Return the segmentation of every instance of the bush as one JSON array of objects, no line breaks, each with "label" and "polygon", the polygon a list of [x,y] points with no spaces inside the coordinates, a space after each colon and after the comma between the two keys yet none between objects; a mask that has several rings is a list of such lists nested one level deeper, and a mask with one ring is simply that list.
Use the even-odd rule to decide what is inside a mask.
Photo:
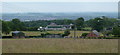
[{"label": "bush", "polygon": [[70,32],[69,30],[65,30],[63,36],[67,36],[71,33]]},{"label": "bush", "polygon": [[114,36],[115,37],[120,37],[120,27],[119,26],[115,26],[112,31],[112,33]]},{"label": "bush", "polygon": [[87,33],[82,33],[81,37],[82,36],[87,36],[89,34]]},{"label": "bush", "polygon": [[26,31],[39,31],[37,29],[39,28],[37,27],[26,27]]},{"label": "bush", "polygon": [[45,35],[50,35],[50,33],[46,33]]},{"label": "bush", "polygon": [[104,39],[120,39],[120,37],[104,37]]},{"label": "bush", "polygon": [[42,32],[41,37],[44,37],[46,35],[43,33]]}]

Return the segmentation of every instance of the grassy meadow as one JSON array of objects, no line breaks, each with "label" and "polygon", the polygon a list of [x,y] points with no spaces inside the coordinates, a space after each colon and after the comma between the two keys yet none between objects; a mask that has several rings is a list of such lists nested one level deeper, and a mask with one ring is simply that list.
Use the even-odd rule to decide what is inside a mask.
[{"label": "grassy meadow", "polygon": [[5,53],[117,53],[118,51],[118,39],[82,39],[66,38],[41,38],[37,39],[33,38],[35,39],[31,38],[33,39],[3,39],[2,42],[2,52]]},{"label": "grassy meadow", "polygon": [[[63,31],[47,31],[43,32],[37,31],[21,31],[25,33],[25,36],[41,36],[41,33],[46,33],[57,34],[61,34],[59,33],[63,34],[65,32]],[[83,33],[90,33],[90,31],[76,31],[76,36],[80,37],[82,34]],[[69,36],[74,37],[74,31],[70,31],[70,32]],[[2,34],[2,36],[12,36],[12,32],[14,31],[11,31],[8,35]],[[101,34],[100,32],[100,36],[103,36],[102,32]]]},{"label": "grassy meadow", "polygon": [[[47,33],[45,32],[49,33],[54,34],[62,33],[63,35],[64,31],[47,31],[43,32],[37,31],[22,31],[24,32],[26,36],[40,36],[42,32],[43,33]],[[76,31],[76,36],[81,36],[83,32],[84,33],[89,33],[91,31]],[[70,35],[68,36],[74,36],[74,31],[70,31]],[[7,35],[3,34],[1,35],[4,36],[12,36],[11,32],[12,33],[11,31],[10,34]]]}]

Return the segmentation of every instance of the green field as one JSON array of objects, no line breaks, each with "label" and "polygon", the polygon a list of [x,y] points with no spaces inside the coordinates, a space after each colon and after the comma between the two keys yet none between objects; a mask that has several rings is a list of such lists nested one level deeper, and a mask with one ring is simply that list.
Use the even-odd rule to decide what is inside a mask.
[{"label": "green field", "polygon": [[[48,31],[44,32],[36,31],[21,31],[25,33],[25,36],[40,36],[42,32],[43,33],[47,33],[56,34],[61,34],[59,33],[63,34],[65,32],[63,31]],[[76,31],[76,36],[80,37],[82,34],[83,33],[90,33],[90,31]],[[70,31],[70,35],[68,35],[74,37],[74,31]],[[4,36],[12,36],[12,32],[9,32],[11,33],[7,35],[3,34],[1,35]],[[103,36],[101,32],[100,34],[102,36]]]},{"label": "green field", "polygon": [[118,39],[80,39],[64,38],[59,39],[61,38],[41,38],[39,39],[3,39],[2,42],[2,52],[5,53],[117,53],[118,51]]},{"label": "green field", "polygon": [[[24,32],[26,36],[40,36],[42,32],[43,33],[47,33],[45,32],[49,33],[54,34],[62,33],[63,35],[64,31],[48,31],[44,32],[36,31],[22,31]],[[91,31],[76,31],[76,36],[81,36],[82,33],[89,33]],[[74,31],[70,31],[70,35],[68,36],[74,36]],[[7,35],[3,34],[1,35],[4,36],[12,36],[11,32],[12,33],[11,31],[10,34]]]},{"label": "green field", "polygon": [[[26,36],[40,36],[42,32],[43,33],[47,33],[56,34],[61,34],[59,33],[63,34],[65,32],[63,31],[48,31],[44,32],[36,31],[21,31],[24,32]],[[78,36],[78,37],[82,35],[82,33],[90,33],[90,31],[76,31],[76,36]],[[74,31],[70,31],[70,35],[68,35],[73,37],[74,35]],[[11,32],[12,33],[11,31],[10,34],[7,35],[3,34],[1,35],[4,36],[12,36]],[[101,32],[100,34],[102,36],[103,36]]]}]

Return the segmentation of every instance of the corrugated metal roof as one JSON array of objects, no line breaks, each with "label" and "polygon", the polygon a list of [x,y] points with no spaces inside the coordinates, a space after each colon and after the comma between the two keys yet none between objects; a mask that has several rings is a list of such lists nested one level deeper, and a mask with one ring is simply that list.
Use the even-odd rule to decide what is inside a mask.
[{"label": "corrugated metal roof", "polygon": [[97,35],[100,35],[98,31],[94,30],[92,32]]},{"label": "corrugated metal roof", "polygon": [[15,32],[11,32],[14,33],[19,33],[21,31],[13,31]]}]

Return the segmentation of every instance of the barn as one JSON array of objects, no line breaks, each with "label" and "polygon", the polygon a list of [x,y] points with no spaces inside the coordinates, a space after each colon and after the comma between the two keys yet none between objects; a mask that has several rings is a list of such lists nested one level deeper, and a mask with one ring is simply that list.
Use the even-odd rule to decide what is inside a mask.
[{"label": "barn", "polygon": [[86,37],[100,37],[100,33],[98,31],[94,30],[90,32]]},{"label": "barn", "polygon": [[12,37],[15,38],[25,38],[25,34],[23,32],[19,31],[16,31],[12,32]]}]

